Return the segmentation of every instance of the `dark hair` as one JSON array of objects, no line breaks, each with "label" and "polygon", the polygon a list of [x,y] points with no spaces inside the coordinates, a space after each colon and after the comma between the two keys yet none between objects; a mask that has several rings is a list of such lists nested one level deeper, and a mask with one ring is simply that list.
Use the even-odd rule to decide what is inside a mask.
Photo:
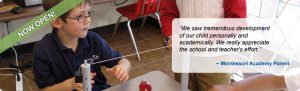
[{"label": "dark hair", "polygon": [[[63,1],[64,0],[44,0],[42,1],[44,10],[46,11],[50,9],[59,3]],[[65,13],[58,18],[61,18],[65,23],[66,21],[66,19],[69,14],[71,10],[69,10],[69,11]],[[93,0],[84,0],[84,2],[80,4],[87,4],[92,5]]]}]

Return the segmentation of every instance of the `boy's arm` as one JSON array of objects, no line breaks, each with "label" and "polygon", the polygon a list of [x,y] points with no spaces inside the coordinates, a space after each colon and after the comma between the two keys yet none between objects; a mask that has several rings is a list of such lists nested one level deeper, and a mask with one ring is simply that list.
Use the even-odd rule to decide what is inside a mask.
[{"label": "boy's arm", "polygon": [[238,82],[232,83],[228,85],[217,85],[212,87],[209,91],[265,91],[278,90],[285,89],[286,87],[285,83],[284,78],[283,76],[277,76],[270,74],[259,74],[261,75],[254,76],[243,80]]},{"label": "boy's arm", "polygon": [[47,62],[50,62],[45,60],[48,59],[44,57],[46,57],[43,52],[39,51],[38,52],[35,48],[35,55],[33,61],[34,65],[33,67],[33,71],[35,79],[35,81],[37,85],[41,91],[70,91],[76,88],[79,88],[80,86],[81,85],[75,86],[73,86],[78,84],[75,84],[75,80],[74,77],[68,79],[60,83],[56,83],[52,72],[53,72],[49,66],[50,63]]},{"label": "boy's arm", "polygon": [[285,89],[286,87],[285,83],[284,78],[283,76],[278,76],[270,74],[262,74],[252,77],[249,78],[235,83],[230,84],[233,86],[236,86],[239,91],[244,91],[248,90],[255,91],[261,91],[278,90]]},{"label": "boy's arm", "polygon": [[73,77],[74,78],[70,78],[60,83],[56,84],[52,86],[50,86],[40,89],[42,91],[69,91],[73,90],[73,88],[77,87],[78,88],[82,85],[78,84],[77,85],[76,87],[75,84],[75,78]]},{"label": "boy's arm", "polygon": [[[50,86],[40,89],[42,91],[69,91],[73,90],[82,91],[82,84],[80,83],[75,83],[75,77],[71,77],[73,78],[70,78],[60,83],[58,83],[52,86]],[[96,73],[91,73],[91,75],[90,75],[92,80],[91,83],[92,84],[94,84],[95,83],[93,79],[94,76],[96,76]]]},{"label": "boy's arm", "polygon": [[123,58],[119,60],[118,64],[111,68],[107,68],[106,71],[112,74],[118,79],[123,82],[127,81],[129,77],[129,71],[131,67],[131,64],[130,63],[127,59]]}]

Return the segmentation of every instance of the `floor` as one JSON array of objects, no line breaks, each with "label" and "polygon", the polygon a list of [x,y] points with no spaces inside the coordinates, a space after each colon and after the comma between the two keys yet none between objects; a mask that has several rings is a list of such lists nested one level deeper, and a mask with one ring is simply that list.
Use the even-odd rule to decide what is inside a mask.
[{"label": "floor", "polygon": [[[163,47],[162,37],[160,29],[156,23],[147,22],[142,30],[135,33],[135,37],[136,39],[137,45],[140,51],[141,52],[153,49],[160,48],[162,49],[160,49],[148,52],[142,53],[141,55],[141,59],[142,60],[138,61],[136,56],[135,55],[126,57],[131,63],[132,67],[129,74],[130,74],[130,79],[132,79],[139,76],[152,71],[161,71],[166,74],[170,77],[174,79],[174,75],[171,68],[171,51],[165,49],[160,47]],[[120,52],[124,55],[129,55],[135,53],[132,47],[130,37],[125,23],[122,23],[119,27],[119,28],[113,40],[113,41],[108,42],[111,47]],[[15,76],[0,76],[0,88],[4,91],[15,91]],[[25,78],[23,82],[24,86],[24,91],[34,91],[38,90],[37,87],[32,79],[34,78],[31,70],[30,69],[26,69],[23,74],[28,76],[23,76],[23,78]],[[90,30],[96,32],[101,35],[104,39],[108,41],[113,30],[113,25],[109,26],[108,26]],[[109,85],[110,83],[112,86],[122,83],[119,81],[114,77],[104,71],[102,71],[107,77]],[[30,54],[25,54],[27,55],[23,55],[18,59],[20,60],[27,61],[32,59],[32,55]],[[133,21],[132,24],[133,30],[139,30],[140,28],[140,22],[138,21]],[[8,61],[0,61],[0,68],[7,67],[8,67]],[[8,71],[0,71],[0,74],[12,73],[14,72]]]}]

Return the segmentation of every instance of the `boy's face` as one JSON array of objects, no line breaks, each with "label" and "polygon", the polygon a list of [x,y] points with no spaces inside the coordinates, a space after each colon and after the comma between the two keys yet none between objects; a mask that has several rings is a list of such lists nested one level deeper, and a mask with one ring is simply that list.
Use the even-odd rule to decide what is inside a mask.
[{"label": "boy's face", "polygon": [[60,18],[59,20],[61,23],[61,29],[67,36],[74,37],[82,38],[86,37],[88,30],[89,25],[91,21],[90,17],[87,17],[90,15],[88,14],[91,8],[92,7],[88,4],[81,4],[76,7],[72,9],[66,19],[66,22],[63,22]]}]

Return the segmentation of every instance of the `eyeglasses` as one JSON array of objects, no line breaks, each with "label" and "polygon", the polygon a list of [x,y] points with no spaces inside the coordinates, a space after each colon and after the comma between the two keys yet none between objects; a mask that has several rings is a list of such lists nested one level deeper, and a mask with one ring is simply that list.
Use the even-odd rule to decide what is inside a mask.
[{"label": "eyeglasses", "polygon": [[85,15],[81,15],[77,17],[73,18],[69,17],[66,17],[70,19],[75,19],[76,20],[80,23],[85,22],[87,19],[87,17],[91,17],[90,18],[94,16],[95,14],[95,12],[93,11],[89,11],[87,16]]}]

